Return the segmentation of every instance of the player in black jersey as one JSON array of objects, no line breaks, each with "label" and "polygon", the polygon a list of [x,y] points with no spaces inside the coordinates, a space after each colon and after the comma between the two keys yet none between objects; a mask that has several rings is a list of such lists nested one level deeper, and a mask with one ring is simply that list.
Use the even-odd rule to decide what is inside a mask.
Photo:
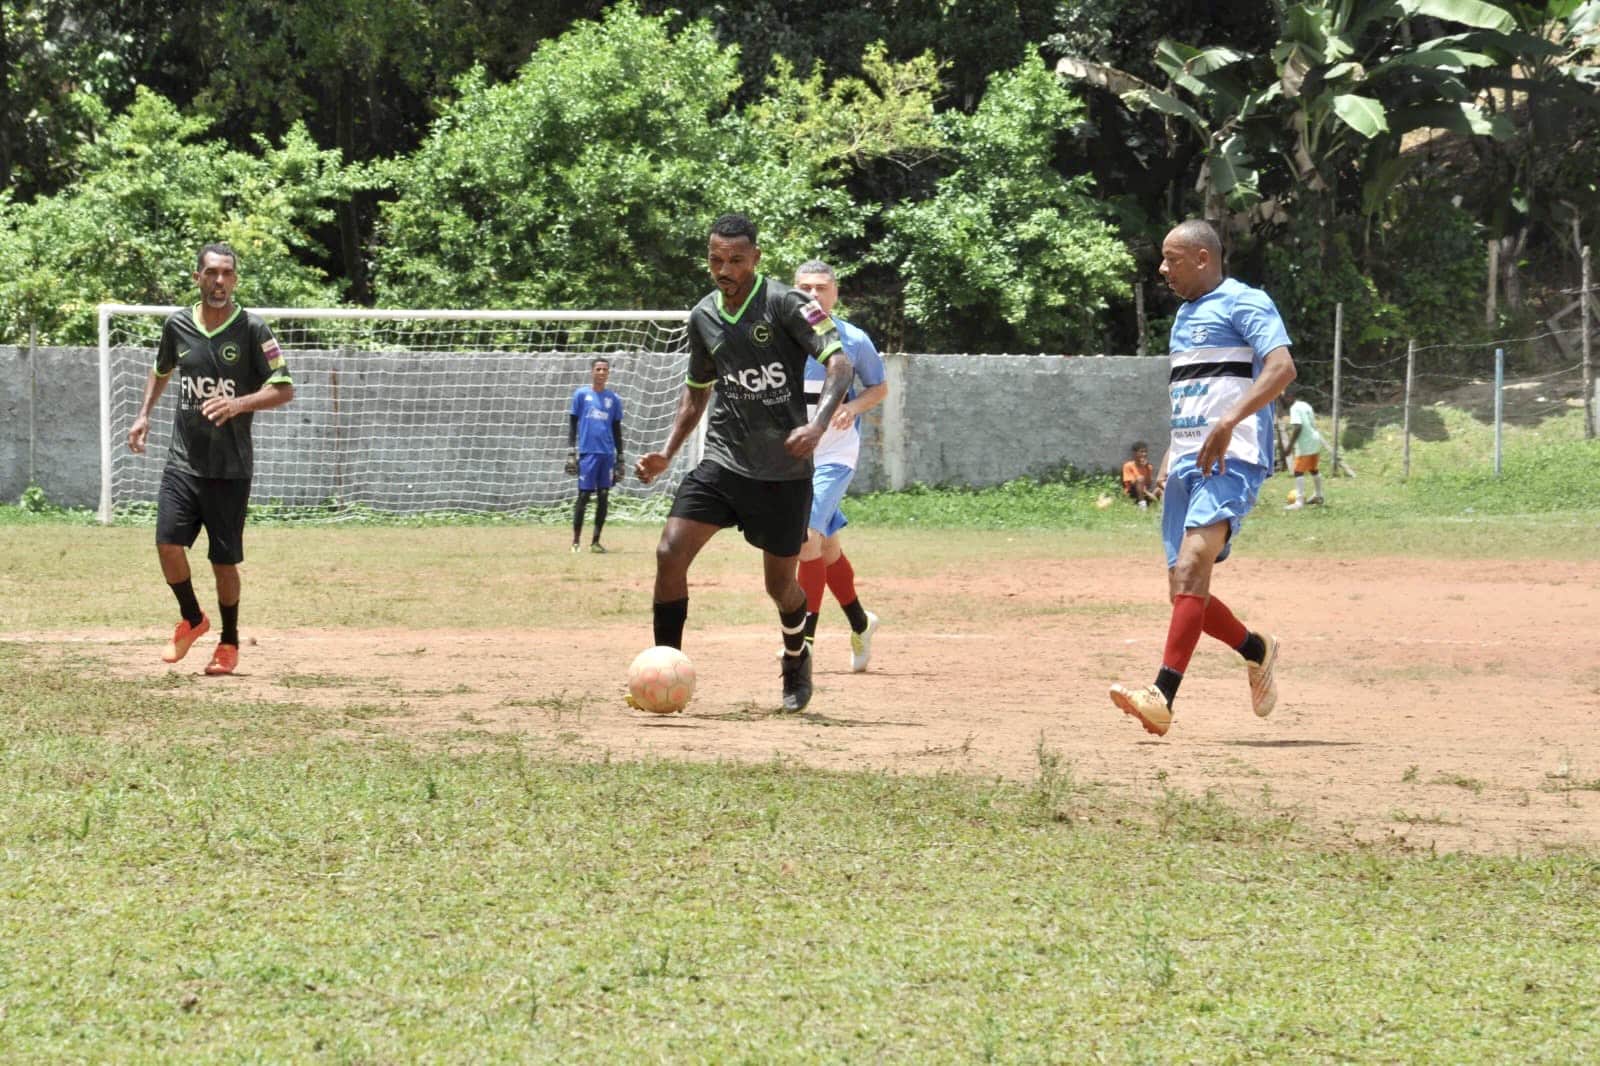
[{"label": "player in black jersey", "polygon": [[172,439],[158,499],[156,538],[161,569],[179,604],[181,618],[161,659],[176,663],[211,626],[193,591],[187,553],[202,527],[206,528],[223,628],[218,646],[204,672],[211,675],[232,674],[237,667],[239,639],[237,629],[240,582],[237,565],[243,558],[242,538],[253,464],[251,429],[254,412],[286,405],[294,396],[293,384],[276,339],[263,320],[234,304],[238,257],[228,244],[212,243],[201,250],[193,277],[203,297],[200,304],[174,312],[164,323],[158,351],[139,412],[129,431],[128,446],[133,453],[144,454],[149,432],[149,418],[176,369],[180,387]]},{"label": "player in black jersey", "polygon": [[[757,272],[761,254],[754,225],[740,214],[719,217],[710,230],[707,263],[717,289],[694,306],[688,325],[690,356],[687,379],[667,443],[637,460],[636,475],[646,484],[664,471],[699,421],[715,390],[703,460],[680,484],[657,548],[653,611],[655,644],[681,648],[688,603],[688,568],[700,550],[718,530],[737,524],[750,544],[762,550],[766,591],[778,606],[784,646],[782,666],[783,709],[803,710],[812,695],[811,658],[805,640],[806,597],[796,579],[796,562],[809,518],[813,453],[851,381],[853,372],[833,322],[812,297]],[[804,377],[808,354],[828,368],[814,418],[807,422]]]}]

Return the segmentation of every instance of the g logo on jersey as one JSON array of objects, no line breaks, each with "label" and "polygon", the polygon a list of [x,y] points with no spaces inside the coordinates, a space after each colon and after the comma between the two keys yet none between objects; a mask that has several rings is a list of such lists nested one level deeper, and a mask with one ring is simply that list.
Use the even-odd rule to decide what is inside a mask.
[{"label": "g logo on jersey", "polygon": [[761,322],[754,325],[751,331],[751,337],[754,343],[761,346],[765,346],[771,342],[771,329],[767,322]]},{"label": "g logo on jersey", "polygon": [[218,354],[220,359],[226,364],[230,365],[236,363],[239,359],[240,355],[240,351],[237,345],[231,342],[224,345],[220,350]]}]

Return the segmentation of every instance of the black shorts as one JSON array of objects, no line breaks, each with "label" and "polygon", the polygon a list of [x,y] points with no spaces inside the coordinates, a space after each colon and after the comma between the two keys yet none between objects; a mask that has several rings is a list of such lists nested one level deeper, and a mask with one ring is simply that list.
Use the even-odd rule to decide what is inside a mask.
[{"label": "black shorts", "polygon": [[810,478],[792,481],[765,481],[744,477],[706,459],[685,477],[676,493],[669,515],[722,527],[739,526],[749,544],[777,556],[797,556],[805,537],[812,499],[812,482]]},{"label": "black shorts", "polygon": [[244,559],[242,540],[250,487],[249,479],[204,478],[169,465],[163,472],[158,499],[156,538],[157,544],[178,544],[187,548],[193,545],[202,526],[206,529],[209,543],[208,558],[213,564],[236,565]]}]

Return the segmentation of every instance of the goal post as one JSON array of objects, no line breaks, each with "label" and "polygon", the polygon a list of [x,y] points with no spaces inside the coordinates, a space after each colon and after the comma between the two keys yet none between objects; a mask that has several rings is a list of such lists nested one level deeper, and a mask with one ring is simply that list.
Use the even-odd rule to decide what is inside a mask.
[{"label": "goal post", "polygon": [[[623,519],[662,515],[677,484],[703,453],[703,424],[663,476],[643,486],[630,474],[633,458],[662,444],[670,430],[687,370],[687,311],[497,311],[330,308],[248,308],[270,324],[297,387],[294,403],[255,417],[251,513],[327,522],[365,516],[401,518],[569,513],[577,481],[565,473],[571,394],[589,381],[592,361],[603,356],[611,362],[610,387],[623,399],[626,470],[611,494],[611,515]],[[168,389],[153,414],[146,454],[133,455],[125,443],[156,355],[162,324],[174,306],[103,304],[99,306],[101,521],[152,513],[171,435],[176,389]]]}]

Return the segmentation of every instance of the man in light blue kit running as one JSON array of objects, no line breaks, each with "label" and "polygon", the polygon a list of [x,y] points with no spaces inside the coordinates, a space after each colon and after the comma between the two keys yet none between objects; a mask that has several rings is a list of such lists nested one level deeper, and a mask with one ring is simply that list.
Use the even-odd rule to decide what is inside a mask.
[{"label": "man in light blue kit running", "polygon": [[1172,723],[1174,698],[1202,632],[1219,639],[1245,657],[1254,713],[1270,715],[1276,701],[1274,670],[1279,645],[1275,637],[1249,631],[1209,589],[1213,566],[1228,556],[1232,538],[1255,503],[1260,487],[1273,470],[1271,404],[1297,374],[1289,348],[1290,340],[1275,305],[1266,293],[1223,275],[1221,240],[1208,222],[1192,219],[1173,228],[1163,241],[1160,274],[1183,301],[1172,326],[1170,345],[1171,444],[1162,466],[1166,481],[1162,522],[1172,613],[1161,667],[1153,684],[1138,689],[1116,684],[1109,690],[1113,703],[1154,735],[1166,735]]},{"label": "man in light blue kit running", "polygon": [[[864,672],[869,665],[873,637],[880,623],[877,615],[864,609],[855,590],[853,565],[845,555],[839,537],[847,521],[840,506],[854,475],[860,448],[859,418],[887,397],[888,387],[882,358],[867,333],[832,313],[839,296],[836,272],[827,262],[812,260],[798,267],[793,286],[815,299],[836,325],[842,348],[853,364],[855,379],[863,387],[858,394],[853,387],[835,413],[814,454],[813,491],[806,539],[801,548],[797,579],[807,596],[806,644],[813,644],[825,587],[833,591],[851,626],[851,671]],[[805,384],[809,417],[813,417],[828,371],[814,359],[808,359]]]}]

